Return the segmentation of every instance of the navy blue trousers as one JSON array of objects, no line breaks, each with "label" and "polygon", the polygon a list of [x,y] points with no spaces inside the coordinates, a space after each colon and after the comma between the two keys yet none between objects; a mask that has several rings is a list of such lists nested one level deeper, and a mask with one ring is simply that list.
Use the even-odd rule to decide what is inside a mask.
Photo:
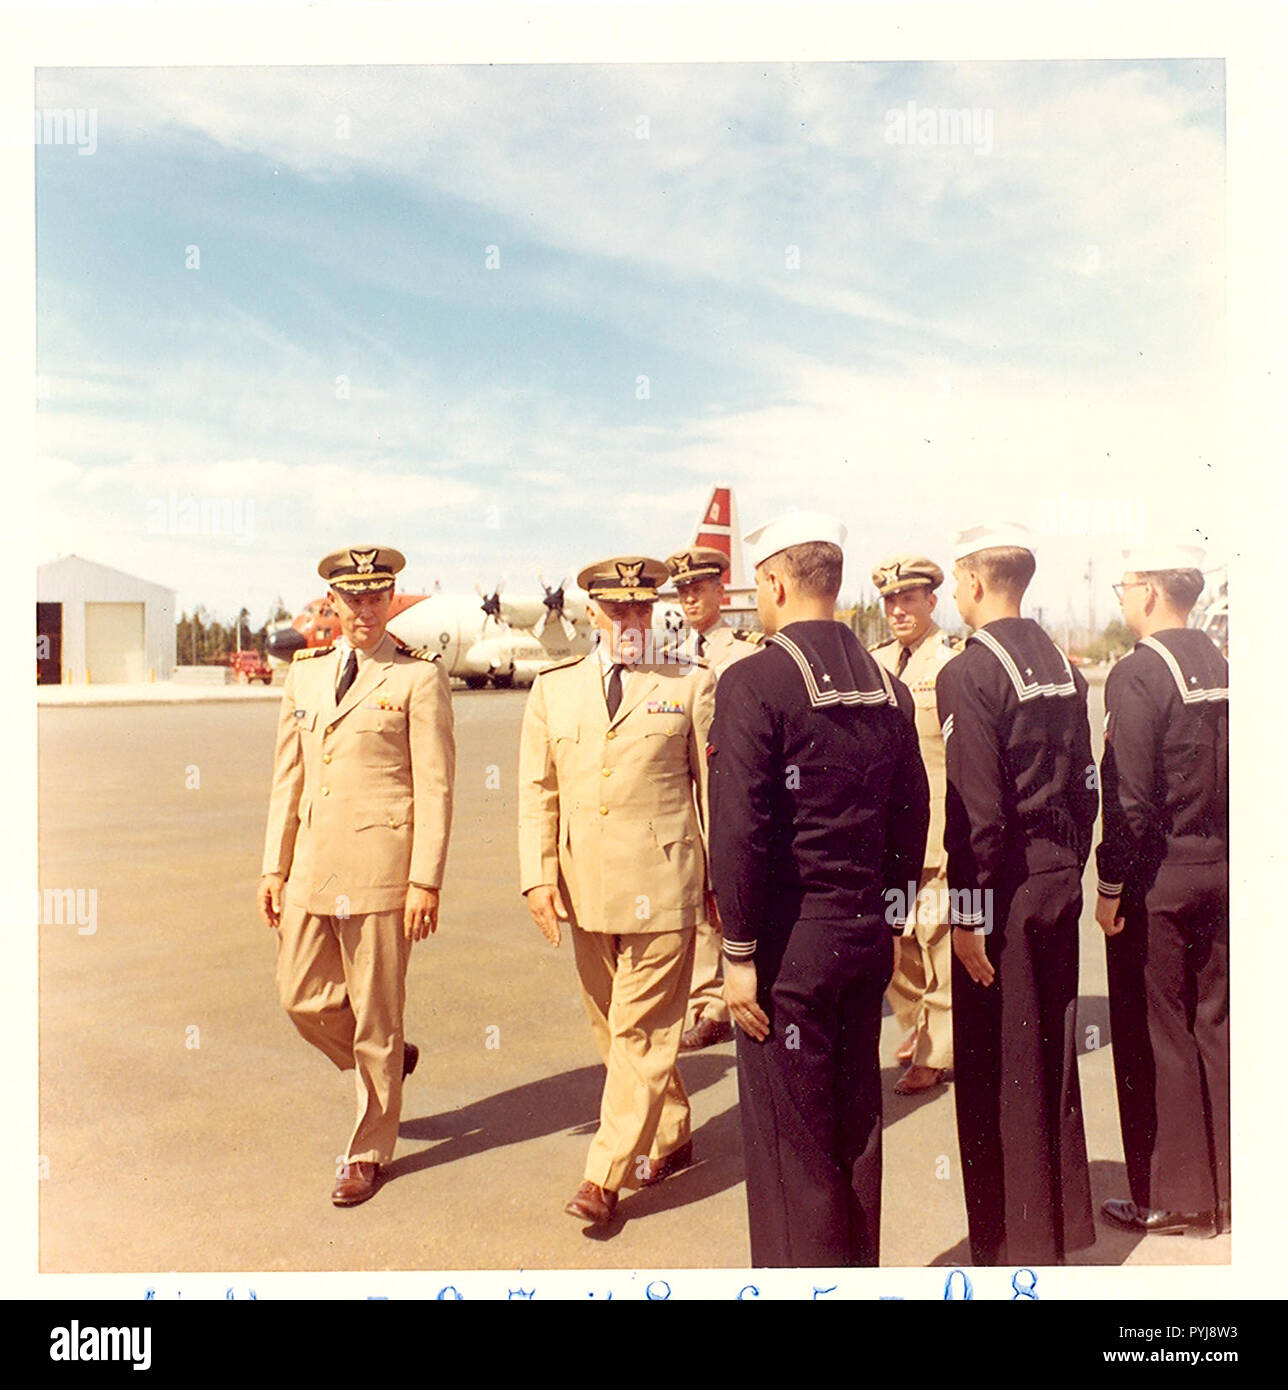
[{"label": "navy blue trousers", "polygon": [[996,971],[991,986],[976,985],[954,954],[952,975],[955,1099],[970,1247],[974,1264],[1058,1264],[1066,1253],[1094,1243],[1088,1166],[1077,1065],[1078,926],[1082,899],[1079,872],[1069,867],[1031,875],[995,893],[985,950]]},{"label": "navy blue trousers", "polygon": [[1106,941],[1113,1053],[1120,1117],[1131,1199],[1141,1206],[1186,1213],[1207,1212],[1230,1199],[1228,908],[1228,871],[1226,863],[1161,866],[1142,897],[1124,898],[1125,930]]},{"label": "navy blue trousers", "polygon": [[762,1044],[737,1031],[737,1058],[752,1267],[871,1266],[878,1264],[881,1185],[881,1097],[878,1047],[883,995],[892,974],[893,952],[890,928],[882,919],[801,919],[785,929],[761,934],[756,955],[759,1001],[770,1020],[771,1036]]}]

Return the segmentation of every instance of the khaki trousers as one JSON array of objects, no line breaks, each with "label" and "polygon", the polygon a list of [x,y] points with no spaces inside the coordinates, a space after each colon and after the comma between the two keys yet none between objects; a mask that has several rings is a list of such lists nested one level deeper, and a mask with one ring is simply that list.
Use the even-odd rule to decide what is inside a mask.
[{"label": "khaki trousers", "polygon": [[342,1070],[355,1069],[356,1122],[346,1149],[346,1162],[389,1163],[395,1147],[401,1107],[405,981],[410,945],[403,932],[403,908],[342,918],[312,915],[288,902],[283,904],[279,933],[276,977],[280,1000],[298,1031]]},{"label": "khaki trousers", "polygon": [[608,1072],[602,1097],[599,1127],[591,1143],[583,1178],[609,1191],[638,1186],[648,1158],[665,1157],[690,1140],[690,1106],[676,1066],[692,972],[694,931],[614,935],[586,932],[574,926],[572,934],[582,996],[596,1043]]},{"label": "khaki trousers", "polygon": [[918,895],[916,919],[911,931],[900,939],[899,957],[886,996],[902,1032],[917,1032],[911,1065],[947,1069],[953,1066],[951,999],[952,952],[946,879],[929,870]]},{"label": "khaki trousers", "polygon": [[722,933],[709,922],[704,921],[696,927],[693,979],[686,1015],[685,1030],[691,1028],[701,1019],[709,1019],[721,1023],[729,1023],[730,1015],[723,993],[722,954]]}]

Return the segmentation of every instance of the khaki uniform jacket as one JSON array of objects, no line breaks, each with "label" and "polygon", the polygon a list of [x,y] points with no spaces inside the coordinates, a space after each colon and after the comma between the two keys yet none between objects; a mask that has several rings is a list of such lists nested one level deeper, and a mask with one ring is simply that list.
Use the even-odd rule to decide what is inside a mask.
[{"label": "khaki uniform jacket", "polygon": [[[709,665],[717,677],[730,665],[736,661],[757,651],[763,640],[762,634],[739,633],[721,617],[702,635],[705,640],[701,659]],[[696,651],[697,634],[692,632],[686,648],[691,652]]]},{"label": "khaki uniform jacket", "polygon": [[435,888],[441,885],[451,821],[455,753],[449,680],[441,660],[414,656],[387,633],[337,707],[334,697],[341,655],[332,649],[300,656],[288,670],[279,720],[272,789],[262,872],[287,876],[287,900],[318,916],[388,911],[403,906],[409,882]]},{"label": "khaki uniform jacket", "polygon": [[[900,677],[913,697],[919,744],[929,783],[931,815],[923,866],[940,870],[946,867],[946,852],[943,845],[946,789],[946,759],[936,701],[936,681],[939,671],[960,652],[961,647],[934,623],[914,648]],[[891,673],[896,673],[901,645],[896,639],[872,648],[872,655]]]},{"label": "khaki uniform jacket", "polygon": [[704,662],[640,665],[631,670],[617,716],[609,721],[601,663],[594,653],[547,669],[536,678],[525,709],[519,759],[519,843],[521,890],[556,882],[576,924],[587,931],[622,935],[676,931],[695,926],[705,915],[706,859],[703,824],[706,800],[706,741],[714,709],[715,677]]}]

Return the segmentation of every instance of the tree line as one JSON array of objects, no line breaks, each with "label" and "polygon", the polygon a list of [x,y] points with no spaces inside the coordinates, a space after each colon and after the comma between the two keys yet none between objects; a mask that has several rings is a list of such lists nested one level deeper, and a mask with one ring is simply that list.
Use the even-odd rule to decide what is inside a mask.
[{"label": "tree line", "polygon": [[256,628],[252,628],[250,612],[244,606],[234,619],[227,622],[212,614],[202,605],[198,605],[191,615],[182,611],[176,623],[176,655],[179,665],[224,665],[236,650],[255,650],[265,656],[268,625],[281,620],[289,620],[293,616],[279,597],[266,619]]}]

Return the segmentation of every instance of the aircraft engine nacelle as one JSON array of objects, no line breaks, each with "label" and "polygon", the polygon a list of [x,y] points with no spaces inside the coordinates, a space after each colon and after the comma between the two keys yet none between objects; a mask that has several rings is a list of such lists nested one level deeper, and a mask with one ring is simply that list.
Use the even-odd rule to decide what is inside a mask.
[{"label": "aircraft engine nacelle", "polygon": [[546,610],[543,603],[536,599],[510,599],[502,598],[500,602],[500,614],[503,620],[512,627],[526,629],[532,628],[542,619]]},{"label": "aircraft engine nacelle", "polygon": [[449,672],[455,669],[461,655],[462,641],[462,609],[469,609],[466,601],[438,595],[429,595],[407,608],[390,621],[387,630],[410,646],[426,648],[439,653]]},{"label": "aircraft engine nacelle", "polygon": [[459,656],[453,672],[463,677],[476,676],[491,676],[499,673],[503,675],[512,673],[513,663],[510,650],[514,642],[504,637],[478,640]]}]

